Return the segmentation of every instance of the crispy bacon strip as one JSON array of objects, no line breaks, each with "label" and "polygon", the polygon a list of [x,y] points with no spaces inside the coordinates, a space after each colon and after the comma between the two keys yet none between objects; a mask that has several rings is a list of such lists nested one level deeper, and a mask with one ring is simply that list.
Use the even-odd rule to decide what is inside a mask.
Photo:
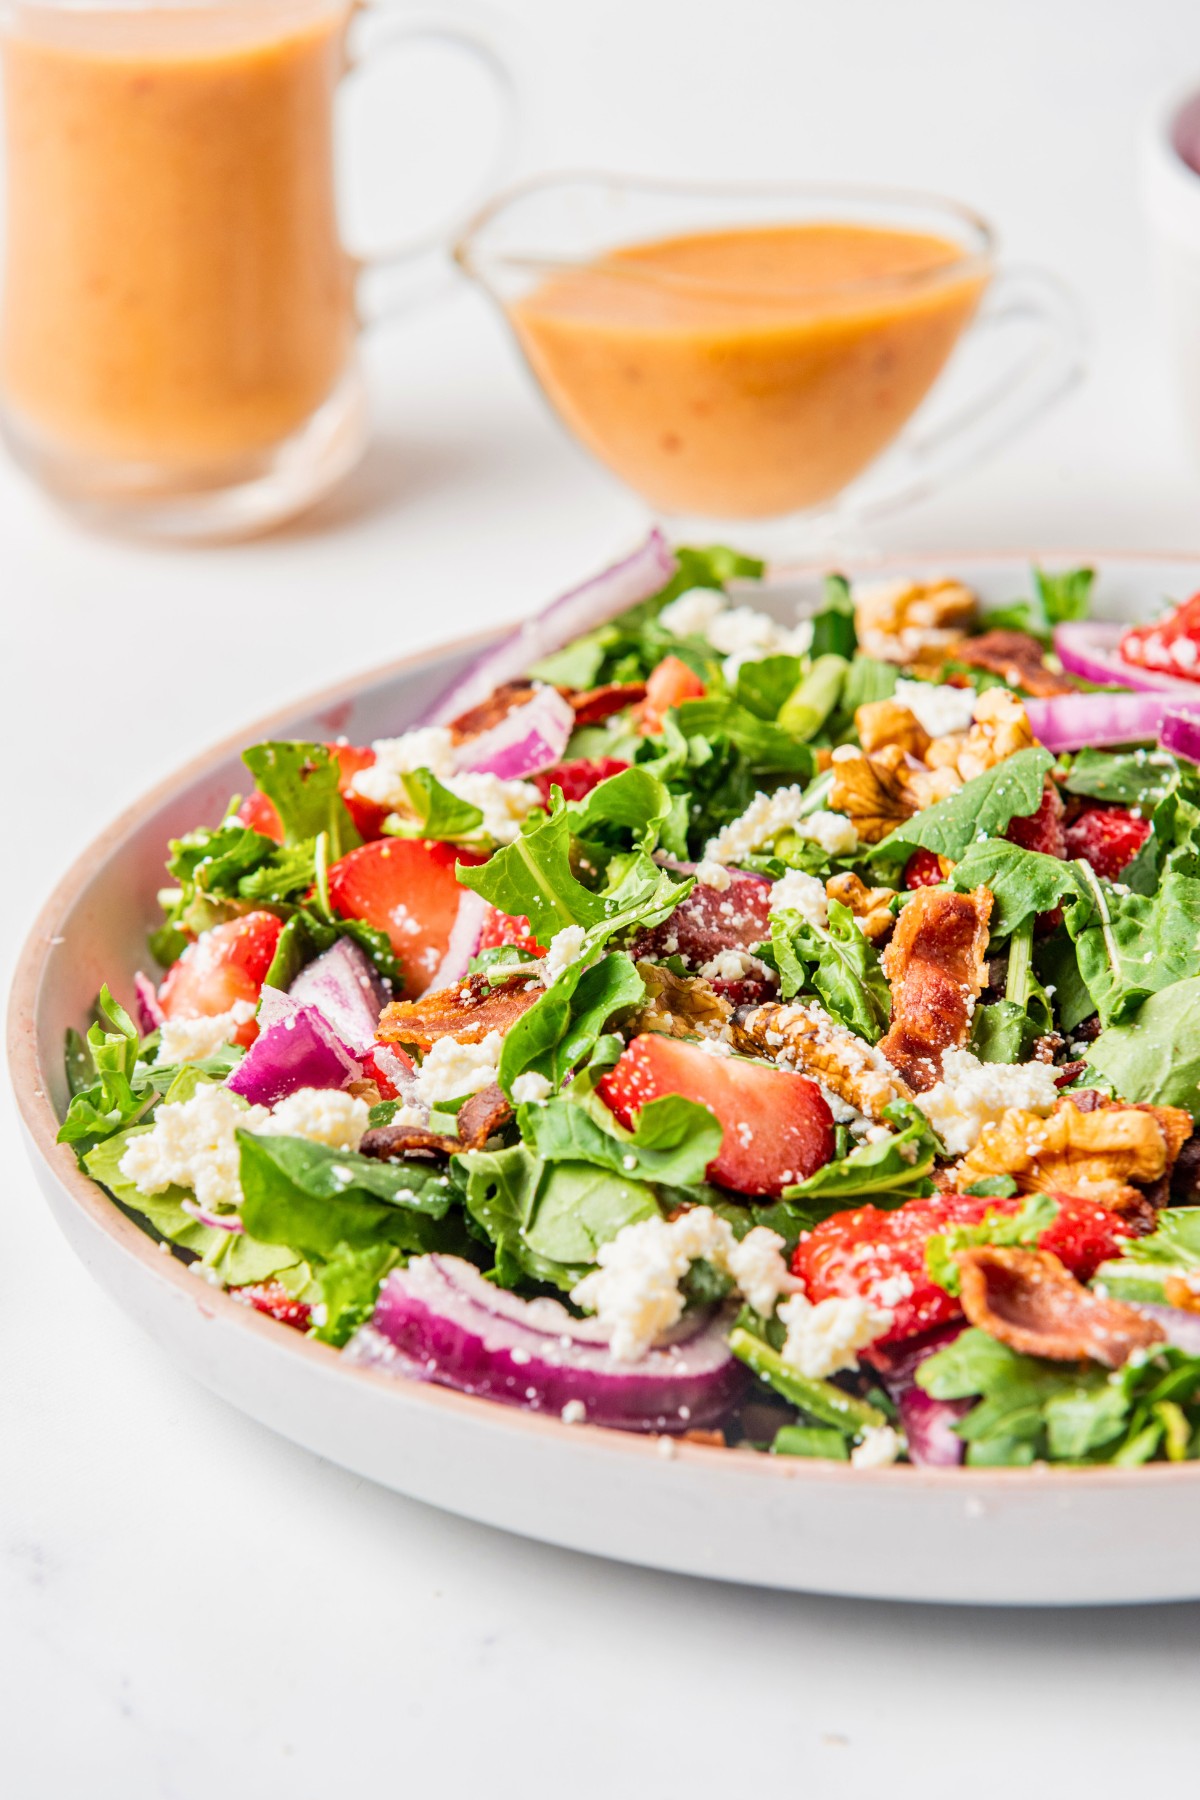
[{"label": "crispy bacon strip", "polygon": [[483,1149],[488,1141],[512,1116],[512,1108],[507,1098],[497,1084],[493,1083],[468,1099],[459,1110],[456,1118],[460,1146],[470,1149]]},{"label": "crispy bacon strip", "polygon": [[397,1160],[407,1156],[445,1160],[465,1147],[455,1138],[418,1127],[394,1125],[388,1125],[369,1130],[360,1142],[360,1153],[379,1160]]},{"label": "crispy bacon strip", "polygon": [[1160,1325],[1121,1301],[1103,1298],[1079,1284],[1052,1252],[981,1245],[959,1252],[955,1259],[960,1271],[962,1307],[969,1321],[1020,1353],[1064,1361],[1090,1359],[1110,1368],[1121,1367],[1135,1350],[1148,1349],[1166,1336]]},{"label": "crispy bacon strip", "polygon": [[531,700],[535,685],[526,679],[500,684],[484,701],[450,721],[450,729],[462,737],[467,738],[476,736],[500,723],[513,710]]},{"label": "crispy bacon strip", "polygon": [[594,689],[569,691],[566,696],[574,711],[576,727],[595,725],[627,707],[640,703],[646,696],[646,683],[611,683]]},{"label": "crispy bacon strip", "polygon": [[535,984],[507,983],[493,987],[480,975],[469,976],[456,986],[425,994],[418,1001],[392,1003],[384,1009],[376,1034],[382,1043],[413,1044],[423,1050],[439,1039],[449,1036],[462,1043],[478,1044],[492,1031],[504,1032],[535,1003],[544,990]]},{"label": "crispy bacon strip", "polygon": [[892,989],[892,1027],[877,1047],[917,1093],[928,1090],[941,1078],[943,1051],[966,1043],[972,1008],[984,985],[986,976],[984,957],[992,899],[990,891],[981,885],[968,895],[923,888],[904,906],[881,964]]},{"label": "crispy bacon strip", "polygon": [[1038,697],[1048,697],[1074,691],[1074,683],[1047,668],[1044,649],[1033,637],[1020,631],[997,629],[966,640],[956,646],[953,653],[957,661],[1000,675],[1006,682]]}]

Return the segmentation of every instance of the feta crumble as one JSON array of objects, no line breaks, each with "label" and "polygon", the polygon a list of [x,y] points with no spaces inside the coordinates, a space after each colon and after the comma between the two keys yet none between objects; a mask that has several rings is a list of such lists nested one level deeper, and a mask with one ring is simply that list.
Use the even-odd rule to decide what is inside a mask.
[{"label": "feta crumble", "polygon": [[504,1039],[499,1031],[491,1031],[479,1044],[460,1043],[452,1037],[444,1037],[435,1042],[425,1056],[415,1076],[416,1099],[423,1105],[432,1108],[443,1102],[477,1093],[494,1082]]},{"label": "feta crumble", "polygon": [[254,1129],[263,1134],[301,1137],[337,1149],[357,1151],[369,1124],[369,1107],[364,1100],[339,1089],[309,1089],[302,1089],[279,1101],[272,1110],[269,1120]]},{"label": "feta crumble", "polygon": [[165,1020],[160,1030],[160,1043],[154,1066],[168,1066],[203,1061],[230,1042],[242,1025],[255,1017],[256,1004],[248,1000],[239,1000],[226,1012],[206,1017]]},{"label": "feta crumble", "polygon": [[934,740],[967,731],[974,721],[976,695],[974,689],[901,678],[896,681],[894,700],[913,714],[929,737]]},{"label": "feta crumble", "polygon": [[663,608],[658,617],[663,628],[676,637],[704,637],[725,660],[724,671],[727,680],[734,681],[741,664],[780,653],[802,655],[809,649],[812,639],[812,620],[804,620],[790,629],[770,615],[745,605],[729,606],[720,592],[708,589],[689,589]]},{"label": "feta crumble", "polygon": [[696,866],[695,877],[697,882],[718,892],[725,892],[731,887],[733,878],[729,870],[720,863],[706,858]]},{"label": "feta crumble", "polygon": [[739,948],[729,948],[720,951],[701,966],[696,973],[706,980],[720,979],[730,981],[738,981],[752,973],[762,974],[766,972],[762,962],[749,952]]},{"label": "feta crumble", "polygon": [[544,984],[548,987],[580,958],[586,934],[585,927],[578,925],[572,925],[562,929],[552,937],[542,966]]},{"label": "feta crumble", "polygon": [[694,588],[684,591],[659,612],[658,622],[664,630],[676,637],[707,636],[712,622],[725,606],[722,593],[712,589]]},{"label": "feta crumble", "polygon": [[543,801],[538,789],[530,783],[502,779],[492,774],[457,771],[455,737],[448,727],[432,725],[394,738],[374,741],[375,762],[353,775],[349,791],[402,816],[413,812],[402,777],[425,768],[449,791],[484,814],[480,831],[499,845],[514,842],[527,815]]},{"label": "feta crumble", "polygon": [[545,1076],[536,1071],[529,1071],[516,1077],[512,1084],[511,1097],[514,1104],[536,1103],[544,1100],[552,1093],[552,1084]]},{"label": "feta crumble", "polygon": [[810,1379],[823,1379],[856,1365],[859,1351],[871,1344],[893,1323],[893,1312],[876,1307],[860,1296],[829,1296],[814,1305],[805,1295],[797,1293],[780,1305],[778,1316],[788,1332],[780,1354],[785,1362]]},{"label": "feta crumble", "polygon": [[131,1139],[118,1165],[121,1176],[144,1195],[158,1195],[174,1185],[192,1190],[201,1208],[209,1212],[241,1206],[240,1150],[235,1136],[237,1129],[262,1130],[271,1114],[261,1106],[248,1106],[223,1085],[205,1082],[189,1100],[159,1106],[151,1129]]},{"label": "feta crumble", "polygon": [[569,1424],[578,1424],[586,1421],[587,1411],[585,1403],[579,1399],[572,1399],[565,1403],[561,1410],[560,1416],[563,1422]]},{"label": "feta crumble", "polygon": [[999,1120],[1010,1107],[1048,1115],[1058,1099],[1055,1066],[1037,1061],[1015,1065],[983,1063],[966,1050],[949,1049],[943,1056],[943,1079],[926,1092],[916,1096],[916,1102],[940,1136],[950,1156],[964,1156],[976,1145],[985,1126]]},{"label": "feta crumble", "polygon": [[890,1424],[866,1429],[860,1443],[852,1449],[850,1459],[851,1465],[856,1468],[879,1468],[895,1463],[903,1447],[901,1437]]},{"label": "feta crumble", "polygon": [[813,925],[824,927],[828,921],[828,908],[825,884],[817,878],[801,871],[792,870],[772,885],[769,898],[769,913],[794,910]]}]

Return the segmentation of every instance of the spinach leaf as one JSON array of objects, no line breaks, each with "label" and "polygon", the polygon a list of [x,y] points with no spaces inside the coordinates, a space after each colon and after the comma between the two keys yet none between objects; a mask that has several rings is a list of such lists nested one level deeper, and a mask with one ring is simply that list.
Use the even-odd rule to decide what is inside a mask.
[{"label": "spinach leaf", "polygon": [[1174,757],[1163,751],[1115,752],[1084,748],[1072,758],[1069,771],[1062,785],[1069,793],[1127,807],[1151,808],[1160,802],[1179,779],[1179,766]]},{"label": "spinach leaf", "polygon": [[575,1162],[545,1163],[522,1143],[498,1152],[468,1152],[454,1159],[456,1177],[463,1183],[468,1211],[496,1249],[495,1279],[503,1286],[515,1287],[526,1277],[569,1291],[595,1262],[598,1249],[626,1225],[660,1214],[652,1188],[595,1165]]},{"label": "spinach leaf", "polygon": [[335,861],[362,842],[339,791],[340,768],[336,754],[324,744],[286,741],[260,743],[242,753],[258,787],[274,804],[284,830],[284,843],[291,848],[325,833],[328,839],[330,861]]},{"label": "spinach leaf", "polygon": [[455,1197],[448,1177],[425,1164],[389,1163],[296,1138],[239,1132],[241,1178],[244,1196],[242,1215],[248,1233],[263,1242],[293,1244],[305,1258],[324,1260],[337,1255],[343,1245],[353,1249],[385,1244],[413,1254],[437,1250],[461,1253],[466,1243],[460,1219],[448,1216]]},{"label": "spinach leaf", "polygon": [[771,942],[761,950],[762,959],[778,971],[784,1000],[809,987],[821,997],[831,1015],[871,1043],[877,1042],[890,1024],[891,992],[874,947],[866,938],[849,908],[832,899],[828,905],[828,926],[821,927],[791,909],[771,914]]},{"label": "spinach leaf", "polygon": [[957,863],[949,883],[956,892],[969,892],[981,885],[990,889],[994,900],[989,925],[992,943],[1005,938],[1037,914],[1049,912],[1065,898],[1079,895],[1082,881],[1076,864],[1023,848],[1002,838],[993,838],[981,843],[973,843]]},{"label": "spinach leaf", "polygon": [[913,848],[925,847],[958,863],[972,846],[988,838],[1002,836],[1012,818],[1034,814],[1042,802],[1045,778],[1053,764],[1053,756],[1040,746],[1020,751],[966,783],[957,793],[919,812],[894,830],[868,853],[870,859],[908,855]]},{"label": "spinach leaf", "polygon": [[649,853],[656,847],[662,828],[670,821],[675,810],[675,800],[662,779],[647,767],[636,765],[600,783],[582,801],[568,806],[568,817],[572,833],[581,839],[611,841],[615,833],[622,841],[627,833],[630,841]]},{"label": "spinach leaf", "polygon": [[794,655],[778,654],[742,664],[736,677],[735,698],[740,706],[762,720],[774,722],[785,702],[801,682],[802,666],[800,659]]},{"label": "spinach leaf", "polygon": [[1075,944],[1080,973],[1105,1027],[1126,1020],[1148,996],[1200,975],[1200,880],[1168,871],[1154,896],[1118,892],[1082,862],[1077,865],[1085,895],[1066,911],[1067,929]]},{"label": "spinach leaf", "polygon": [[888,1109],[887,1118],[897,1129],[886,1138],[861,1143],[848,1154],[823,1166],[805,1181],[785,1190],[783,1199],[805,1209],[812,1224],[852,1206],[869,1202],[888,1210],[911,1198],[927,1196],[934,1191],[930,1176],[937,1158],[942,1154],[939,1140],[923,1114],[912,1103],[900,1103]]},{"label": "spinach leaf", "polygon": [[410,805],[415,815],[414,821],[401,821],[389,829],[392,835],[440,841],[457,841],[478,833],[483,823],[483,814],[480,808],[462,799],[440,783],[428,768],[402,774],[401,779]]},{"label": "spinach leaf", "polygon": [[589,1104],[587,1099],[561,1098],[522,1106],[517,1113],[522,1139],[548,1163],[575,1161],[597,1165],[623,1177],[680,1184],[703,1181],[706,1166],[721,1152],[722,1127],[708,1108],[678,1095],[668,1095],[643,1105],[632,1132],[624,1131],[600,1102]]},{"label": "spinach leaf", "polygon": [[1200,976],[1165,987],[1145,1000],[1131,1017],[1105,1029],[1090,1047],[1089,1060],[1093,1068],[1126,1100],[1182,1107],[1200,1122]]},{"label": "spinach leaf", "polygon": [[496,1079],[506,1094],[511,1094],[513,1080],[525,1072],[537,1072],[558,1087],[566,1074],[590,1057],[613,1012],[638,1004],[645,996],[645,985],[628,955],[613,953],[588,969],[581,960],[568,968],[506,1032]]}]

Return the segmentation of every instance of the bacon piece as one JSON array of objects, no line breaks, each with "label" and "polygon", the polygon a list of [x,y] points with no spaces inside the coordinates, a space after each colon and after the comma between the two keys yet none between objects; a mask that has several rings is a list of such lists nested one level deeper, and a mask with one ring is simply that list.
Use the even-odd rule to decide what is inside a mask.
[{"label": "bacon piece", "polygon": [[567,693],[568,700],[574,711],[576,727],[598,724],[618,712],[643,701],[646,695],[646,683],[612,683],[587,690],[575,690]]},{"label": "bacon piece", "polygon": [[423,1128],[393,1124],[375,1128],[365,1133],[360,1145],[360,1153],[380,1160],[398,1160],[408,1155],[431,1159],[445,1160],[465,1147],[457,1140],[447,1135],[432,1132]]},{"label": "bacon piece", "polygon": [[984,958],[992,900],[989,890],[981,886],[966,895],[923,887],[903,909],[881,963],[892,989],[892,1025],[878,1047],[916,1092],[928,1091],[941,1078],[942,1056],[946,1048],[963,1046],[968,1036],[972,1008],[985,983]]},{"label": "bacon piece", "polygon": [[460,1146],[470,1149],[483,1149],[490,1138],[513,1117],[513,1110],[507,1098],[497,1084],[493,1083],[470,1097],[459,1110],[456,1118]]},{"label": "bacon piece", "polygon": [[414,1044],[423,1050],[442,1037],[453,1037],[461,1043],[478,1044],[493,1030],[503,1033],[539,999],[544,989],[535,984],[512,982],[492,987],[482,975],[471,975],[455,986],[424,994],[418,1001],[390,1003],[382,1013],[376,1035],[381,1043]]},{"label": "bacon piece", "polygon": [[1045,651],[1035,638],[1021,631],[997,629],[966,640],[955,647],[953,654],[957,661],[1000,675],[1007,683],[1037,697],[1048,697],[1075,691],[1073,682],[1046,667]]},{"label": "bacon piece", "polygon": [[730,887],[721,891],[698,882],[663,924],[639,935],[630,947],[635,959],[648,957],[663,959],[676,953],[691,967],[697,968],[726,949],[751,950],[770,939],[770,882],[756,875],[731,871]]},{"label": "bacon piece", "polygon": [[534,684],[526,679],[500,684],[484,701],[465,712],[450,722],[449,729],[464,738],[474,737],[496,726],[514,710],[531,699],[534,692]]},{"label": "bacon piece", "polygon": [[1102,1297],[1082,1286],[1050,1251],[982,1246],[960,1251],[955,1259],[961,1275],[961,1302],[968,1321],[1020,1353],[1066,1362],[1088,1358],[1110,1368],[1121,1367],[1135,1350],[1148,1349],[1166,1336],[1161,1325],[1122,1302]]}]

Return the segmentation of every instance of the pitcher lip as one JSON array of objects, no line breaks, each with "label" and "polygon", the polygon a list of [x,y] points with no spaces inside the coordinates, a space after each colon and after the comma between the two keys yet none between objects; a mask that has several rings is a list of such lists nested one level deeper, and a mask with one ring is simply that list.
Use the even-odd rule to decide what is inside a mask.
[{"label": "pitcher lip", "polygon": [[838,201],[859,206],[878,200],[881,207],[905,206],[939,212],[976,237],[974,247],[964,243],[960,257],[927,269],[819,283],[809,289],[765,287],[761,282],[738,284],[614,263],[613,270],[630,279],[690,288],[698,291],[754,294],[811,292],[827,295],[929,285],[993,267],[998,241],[993,227],[979,212],[962,202],[929,191],[835,182],[691,180],[630,175],[586,168],[542,173],[509,185],[490,197],[465,223],[450,250],[454,261],[465,274],[489,291],[488,269],[505,268],[533,275],[548,275],[604,261],[604,253],[576,255],[509,249],[481,252],[477,245],[488,227],[514,206],[540,192],[573,186],[620,189],[681,199],[711,197],[715,203],[777,199],[781,202],[830,199],[830,216],[822,222],[835,223]]}]

